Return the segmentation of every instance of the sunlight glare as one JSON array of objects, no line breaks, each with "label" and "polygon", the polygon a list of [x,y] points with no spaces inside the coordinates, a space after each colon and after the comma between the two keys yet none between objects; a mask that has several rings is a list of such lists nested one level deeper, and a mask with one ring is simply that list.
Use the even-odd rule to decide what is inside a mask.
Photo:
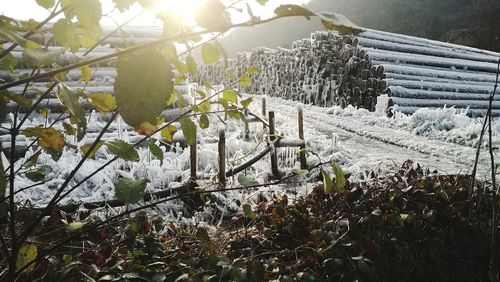
[{"label": "sunlight glare", "polygon": [[164,0],[159,2],[156,9],[160,11],[167,11],[177,16],[181,19],[184,24],[188,25],[192,25],[195,21],[195,16],[198,9],[205,1],[203,0]]}]

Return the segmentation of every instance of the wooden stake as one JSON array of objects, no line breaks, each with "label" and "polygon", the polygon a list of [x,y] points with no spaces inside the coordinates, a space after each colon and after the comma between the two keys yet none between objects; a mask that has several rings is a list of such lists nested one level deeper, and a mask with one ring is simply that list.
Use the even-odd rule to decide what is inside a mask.
[{"label": "wooden stake", "polygon": [[195,140],[194,144],[190,145],[190,171],[191,179],[194,180],[197,178],[197,140]]},{"label": "wooden stake", "polygon": [[249,139],[250,131],[249,127],[248,116],[248,109],[244,109],[244,114],[245,118],[244,123],[245,121],[245,131],[244,138],[247,142]]},{"label": "wooden stake", "polygon": [[[280,176],[278,165],[276,150],[277,149],[273,148],[270,153],[271,163],[271,171],[274,176],[279,178]],[[276,139],[275,122],[275,115],[274,111],[269,111],[269,137],[271,142],[275,140]]]},{"label": "wooden stake", "polygon": [[[263,96],[262,99],[262,104],[261,102],[262,107],[261,112],[262,110],[262,118],[263,116],[264,120],[267,115],[266,102],[266,96]],[[265,124],[264,126],[263,124],[263,132],[265,132],[266,128]]]},{"label": "wooden stake", "polygon": [[262,98],[262,116],[265,117],[267,116],[266,103],[266,98],[264,95]]},{"label": "wooden stake", "polygon": [[[298,122],[298,127],[299,139],[304,140],[304,136],[303,119],[303,111],[302,107],[299,107],[298,110],[297,114]],[[304,141],[304,145],[300,147],[300,150],[299,154],[301,169],[307,169],[307,164],[305,148],[305,143]]]},{"label": "wooden stake", "polygon": [[224,130],[220,130],[219,133],[218,150],[219,154],[218,157],[219,169],[218,176],[221,186],[226,186],[226,178],[225,173],[226,169],[225,160],[225,143],[226,139],[225,132]]}]

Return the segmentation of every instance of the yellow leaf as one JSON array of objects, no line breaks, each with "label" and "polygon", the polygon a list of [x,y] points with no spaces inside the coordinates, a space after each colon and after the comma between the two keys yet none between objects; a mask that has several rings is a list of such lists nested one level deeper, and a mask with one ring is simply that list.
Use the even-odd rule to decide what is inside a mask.
[{"label": "yellow leaf", "polygon": [[[29,243],[31,244],[26,244],[22,245],[19,251],[17,258],[16,266],[16,270],[19,270],[24,267],[30,262],[36,259],[37,255],[37,247],[35,244]],[[32,264],[26,268],[25,271],[32,271],[35,265],[36,264]]]},{"label": "yellow leaf", "polygon": [[91,68],[87,65],[80,67],[80,70],[82,74],[81,79],[80,77],[79,81],[89,82],[90,81],[92,77],[92,73]]},{"label": "yellow leaf", "polygon": [[66,145],[64,135],[60,132],[53,128],[49,128],[37,127],[35,128],[27,128],[23,131],[26,137],[35,137],[39,138],[37,143],[46,150],[52,155],[55,160],[59,154],[59,157]]},{"label": "yellow leaf", "polygon": [[67,226],[66,227],[69,232],[73,232],[77,231],[85,226],[86,223],[84,222],[74,222],[67,224]]},{"label": "yellow leaf", "polygon": [[48,117],[50,113],[50,109],[45,108],[40,111],[40,112],[42,116],[42,117],[46,118]]},{"label": "yellow leaf", "polygon": [[175,126],[171,125],[170,125],[161,130],[161,135],[167,142],[171,142],[173,141],[173,137],[176,132],[177,132],[177,128]]},{"label": "yellow leaf", "polygon": [[110,112],[115,110],[116,108],[116,101],[112,94],[106,93],[95,93],[93,94],[88,94],[87,96],[91,101],[92,105],[98,110],[101,112]]},{"label": "yellow leaf", "polygon": [[139,134],[147,136],[150,136],[154,134],[157,128],[156,125],[154,125],[146,121],[146,122],[141,123],[137,129],[136,127],[136,130]]}]

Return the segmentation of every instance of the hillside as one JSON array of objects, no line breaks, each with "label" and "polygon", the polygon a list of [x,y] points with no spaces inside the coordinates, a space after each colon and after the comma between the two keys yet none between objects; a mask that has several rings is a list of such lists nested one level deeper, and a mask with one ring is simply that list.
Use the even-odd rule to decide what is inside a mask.
[{"label": "hillside", "polygon": [[[342,13],[355,23],[363,27],[392,32],[411,35],[433,39],[449,41],[449,39],[457,43],[485,49],[498,50],[498,31],[494,31],[491,27],[498,25],[498,20],[495,16],[498,12],[500,5],[498,0],[480,0],[476,1],[458,0],[446,0],[440,1],[424,0],[420,1],[410,0],[353,0],[349,1],[335,0],[312,0],[306,7],[316,11],[328,11]],[[282,20],[254,28],[242,28],[227,35],[223,40],[224,45],[230,54],[262,46],[269,47],[275,47],[279,46],[286,47],[294,40],[307,37],[312,32],[323,28],[317,20],[308,21],[302,18]],[[458,13],[456,7],[462,7]]]}]

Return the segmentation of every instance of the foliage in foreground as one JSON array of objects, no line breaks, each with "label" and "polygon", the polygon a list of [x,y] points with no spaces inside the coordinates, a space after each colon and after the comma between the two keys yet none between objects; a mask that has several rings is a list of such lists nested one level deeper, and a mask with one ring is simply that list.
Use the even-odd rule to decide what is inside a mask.
[{"label": "foliage in foreground", "polygon": [[[467,178],[460,176],[436,176],[406,163],[399,171],[378,176],[372,173],[369,180],[359,183],[347,183],[344,192],[325,194],[322,186],[318,186],[307,196],[290,205],[286,195],[275,195],[272,201],[260,201],[256,210],[237,215],[219,228],[182,227],[140,214],[130,219],[94,231],[42,262],[38,263],[30,274],[22,277],[25,281],[40,278],[49,281],[78,281],[90,278],[101,281],[265,281],[277,279],[281,281],[425,281],[481,281],[487,279],[489,252],[489,197],[479,189],[469,201]],[[46,224],[55,232],[45,237],[48,244],[52,238],[73,232],[63,223],[59,213],[54,213]]]}]

